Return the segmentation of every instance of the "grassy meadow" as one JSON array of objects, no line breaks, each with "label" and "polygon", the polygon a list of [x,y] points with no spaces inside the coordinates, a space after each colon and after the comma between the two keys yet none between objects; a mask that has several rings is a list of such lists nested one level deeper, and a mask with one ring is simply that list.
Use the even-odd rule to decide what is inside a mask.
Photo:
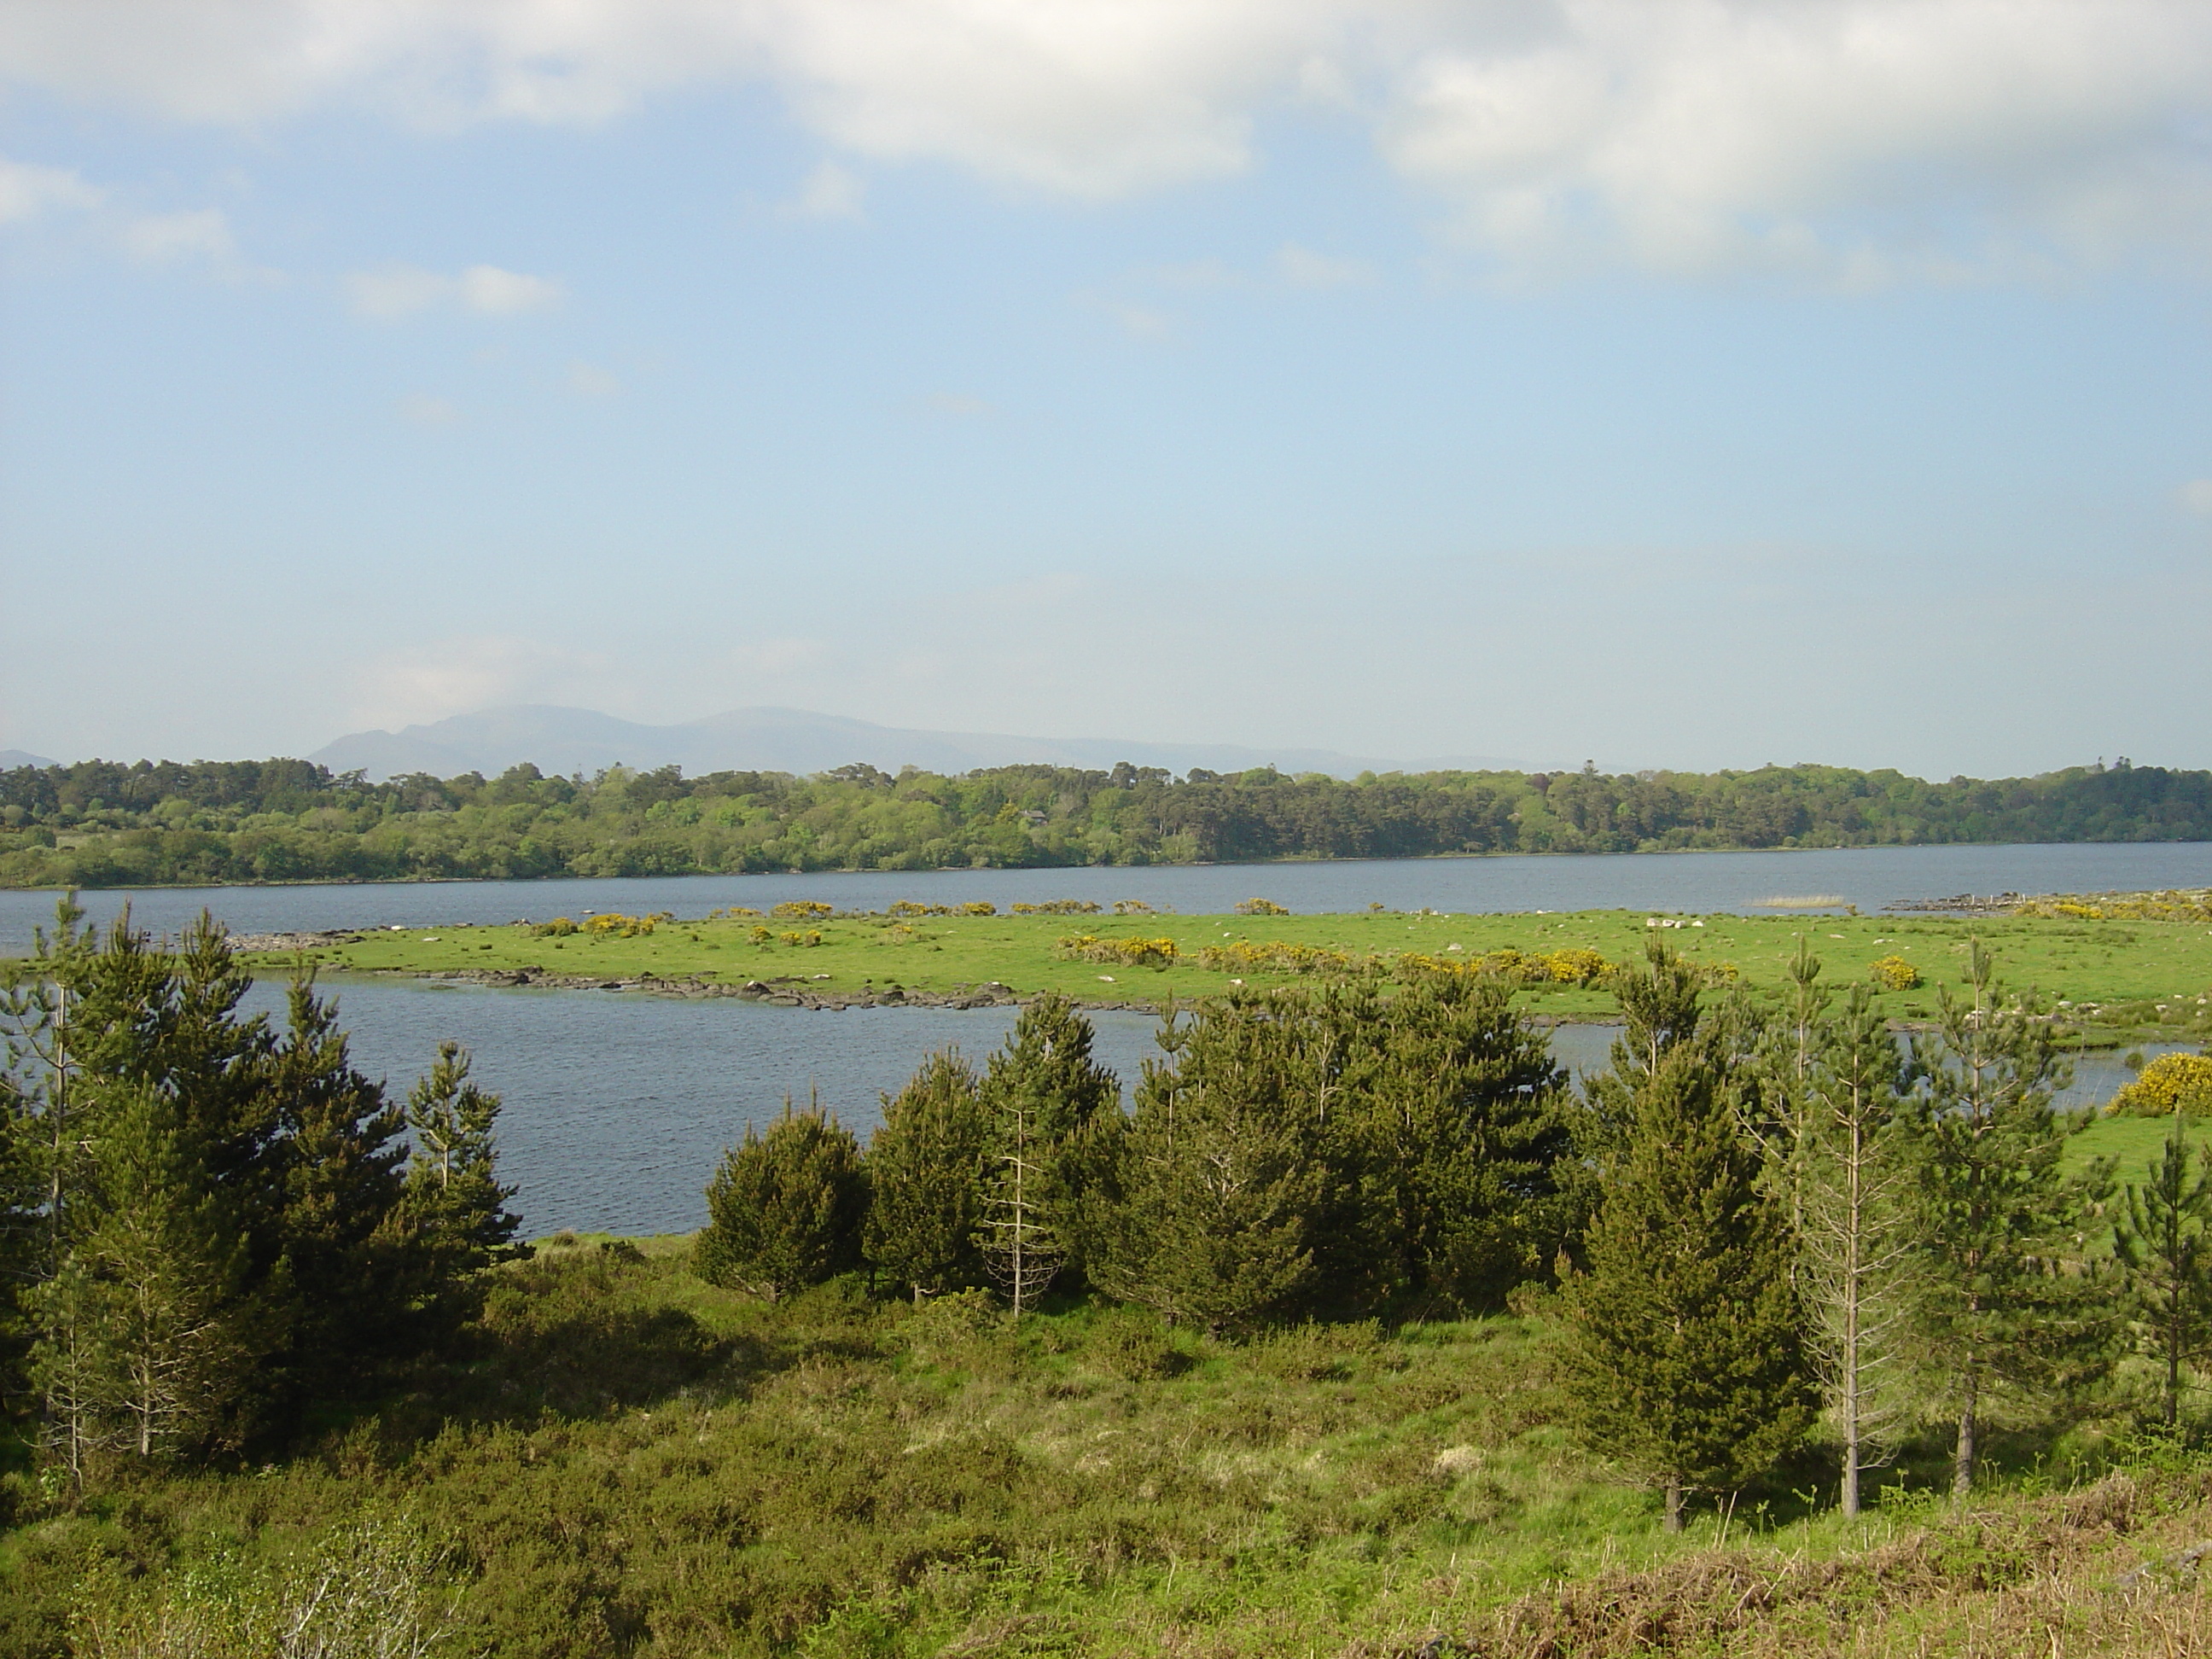
[{"label": "grassy meadow", "polygon": [[[819,1655],[1390,1655],[1425,1653],[2135,1654],[2161,1627],[2198,1652],[2212,1621],[2188,1574],[2154,1566],[2212,1526],[2206,1479],[2187,1468],[2106,1475],[2130,1454],[2091,1427],[2058,1437],[2027,1421],[1994,1437],[1996,1481],[1964,1516],[1929,1495],[1942,1475],[1940,1443],[1914,1446],[1883,1479],[1884,1502],[1854,1528],[1815,1506],[1832,1477],[1815,1454],[1670,1540],[1653,1502],[1572,1448],[1560,1425],[1542,1297],[1512,1315],[1453,1323],[1302,1327],[1239,1346],[1217,1342],[1136,1311],[1066,1301],[1016,1326],[977,1297],[910,1306],[841,1280],[773,1307],[708,1286],[685,1270],[685,1241],[558,1237],[505,1269],[471,1351],[374,1412],[327,1424],[318,1443],[281,1466],[141,1480],[75,1513],[47,1508],[15,1476],[15,1525],[0,1542],[0,1651],[18,1655],[220,1653],[181,1639],[266,1612],[399,1551],[421,1569],[393,1595],[448,1634],[431,1652],[538,1659]],[[2148,1560],[2147,1594],[2112,1586]]]},{"label": "grassy meadow", "polygon": [[[1802,937],[1810,939],[1832,986],[1869,978],[1874,962],[1894,954],[1919,969],[1919,987],[1881,994],[1883,1010],[1900,1023],[1931,1018],[1938,984],[1955,983],[1971,937],[1995,951],[2006,983],[2063,1004],[2087,1028],[2201,1037],[2212,1003],[2212,928],[2201,922],[2039,917],[1857,916],[1831,915],[1654,916],[1644,912],[1597,911],[1557,915],[835,915],[815,921],[746,916],[661,921],[651,933],[591,933],[544,938],[524,925],[373,932],[313,954],[324,971],[431,975],[533,968],[548,974],[632,981],[649,976],[727,984],[784,980],[840,995],[891,987],[944,994],[994,981],[1024,994],[1053,989],[1088,1001],[1152,1001],[1219,993],[1237,982],[1261,988],[1296,982],[1297,975],[1261,969],[1206,969],[1197,958],[1205,945],[1284,944],[1388,959],[1409,952],[1450,961],[1510,948],[1530,955],[1587,948],[1613,962],[1638,960],[1648,939],[1660,937],[1698,962],[1732,965],[1744,984],[1773,989]],[[1068,959],[1058,941],[1072,936],[1174,941],[1176,959],[1162,966],[1133,966]],[[1602,988],[1559,982],[1526,988],[1522,1004],[1537,1015],[1571,1019],[1611,1017],[1616,1005]],[[296,958],[276,952],[252,959],[263,973],[285,972]]]}]

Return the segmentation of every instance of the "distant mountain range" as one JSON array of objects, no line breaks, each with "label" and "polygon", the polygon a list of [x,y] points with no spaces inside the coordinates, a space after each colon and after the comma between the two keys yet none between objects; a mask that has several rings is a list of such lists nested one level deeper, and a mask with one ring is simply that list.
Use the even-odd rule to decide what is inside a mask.
[{"label": "distant mountain range", "polygon": [[1225,772],[1271,765],[1288,773],[1314,771],[1346,778],[1369,769],[1523,769],[1517,763],[1486,757],[1440,757],[1409,763],[1317,750],[1054,738],[898,728],[812,712],[770,707],[741,708],[694,721],[662,726],[633,722],[589,710],[545,705],[524,705],[485,710],[392,732],[379,730],[347,734],[307,757],[335,771],[363,770],[374,780],[416,771],[448,776],[475,771],[490,777],[526,761],[549,774],[593,773],[618,763],[643,770],[673,763],[692,775],[722,770],[763,770],[805,774],[862,762],[893,773],[907,764],[940,774],[1029,762],[1105,770],[1119,762],[1184,773],[1194,767]]},{"label": "distant mountain range", "polygon": [[55,765],[54,762],[46,757],[12,749],[0,749],[0,770],[12,769],[22,767],[43,768]]}]

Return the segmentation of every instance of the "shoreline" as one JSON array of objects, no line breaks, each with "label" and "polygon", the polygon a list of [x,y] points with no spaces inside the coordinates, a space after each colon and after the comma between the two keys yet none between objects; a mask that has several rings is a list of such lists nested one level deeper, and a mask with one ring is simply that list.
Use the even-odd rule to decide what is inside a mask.
[{"label": "shoreline", "polygon": [[1498,860],[1577,860],[1661,856],[1869,852],[1921,852],[1949,848],[1970,848],[2212,845],[2212,839],[2179,838],[2171,840],[1975,841],[1802,844],[1777,847],[1644,847],[1617,851],[1532,851],[1516,848],[1391,855],[1386,858],[1305,856],[1181,863],[969,866],[894,871],[878,866],[727,872],[691,872],[641,876],[585,876],[568,872],[538,877],[471,875],[316,878],[128,884],[111,887],[0,884],[0,893],[114,894],[390,886],[504,885],[524,889],[564,882],[653,882],[902,875],[921,878],[961,876],[1003,877],[1084,871],[1276,869],[1316,866],[1459,862]]}]

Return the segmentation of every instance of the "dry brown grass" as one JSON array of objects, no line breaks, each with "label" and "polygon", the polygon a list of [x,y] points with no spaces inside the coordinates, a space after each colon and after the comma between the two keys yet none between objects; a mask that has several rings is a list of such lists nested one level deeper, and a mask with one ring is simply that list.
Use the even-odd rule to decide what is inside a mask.
[{"label": "dry brown grass", "polygon": [[1407,1659],[1607,1659],[1626,1655],[1723,1655],[1751,1659],[2005,1659],[2112,1656],[2164,1659],[2212,1654],[2212,1601],[2197,1563],[2212,1534],[2212,1474],[2117,1475],[2065,1497],[2024,1499],[1903,1531],[1876,1545],[1823,1559],[1761,1547],[1698,1552],[1650,1569],[1601,1574],[1522,1597],[1456,1632],[1399,1650]]}]

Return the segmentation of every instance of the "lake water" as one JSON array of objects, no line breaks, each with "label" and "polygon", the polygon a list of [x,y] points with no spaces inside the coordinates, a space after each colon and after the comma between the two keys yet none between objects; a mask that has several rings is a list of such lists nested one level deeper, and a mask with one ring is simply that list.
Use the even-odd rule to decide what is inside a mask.
[{"label": "lake water", "polygon": [[[1425,908],[1450,913],[1605,908],[1707,913],[1747,909],[1773,896],[1831,895],[1869,912],[1890,902],[1979,893],[2212,886],[2212,843],[1990,847],[1474,859],[1132,868],[159,890],[82,895],[92,917],[105,921],[128,902],[140,925],[172,933],[206,908],[240,933],[503,921],[596,910],[697,916],[712,908],[811,896],[850,908],[879,908],[900,897],[934,902],[1139,899],[1164,910],[1214,914],[1259,895],[1304,913]],[[472,1049],[482,1083],[505,1096],[501,1163],[532,1235],[566,1227],[631,1233],[689,1230],[704,1219],[702,1190],[723,1147],[773,1117],[785,1097],[818,1096],[864,1138],[878,1120],[880,1095],[900,1086],[927,1052],[952,1042],[976,1061],[1005,1038],[1013,1011],[892,1009],[818,1012],[725,1000],[696,1002],[638,996],[344,981],[334,985],[362,1066],[403,1091],[447,1037]],[[1096,1015],[1099,1057],[1132,1085],[1153,1043],[1149,1016]],[[53,893],[0,892],[0,957],[27,952],[33,927],[52,918]],[[1559,1027],[1554,1050],[1576,1070],[1601,1068],[1613,1033],[1602,1026]],[[2127,1077],[2115,1056],[2081,1060],[2072,1100],[2102,1100]],[[262,985],[255,1006],[281,1007],[281,986]]]},{"label": "lake water", "polygon": [[[1212,866],[611,879],[169,889],[88,892],[81,899],[94,920],[106,921],[128,902],[139,925],[173,932],[206,908],[239,933],[309,931],[325,928],[496,923],[594,911],[671,912],[688,919],[730,904],[763,909],[786,899],[817,898],[846,908],[880,908],[899,898],[943,903],[1133,899],[1181,914],[1224,913],[1248,896],[1267,896],[1301,914],[1426,908],[1448,914],[1623,908],[1706,914],[1746,910],[1774,896],[1827,895],[1869,912],[1895,901],[1938,899],[1964,893],[2087,891],[2212,886],[2212,842],[1468,858]],[[26,952],[33,927],[52,921],[55,894],[0,891],[0,957]]]},{"label": "lake water", "polygon": [[[772,1120],[787,1095],[802,1104],[815,1095],[865,1139],[880,1120],[880,1096],[898,1088],[930,1050],[952,1044],[978,1065],[1012,1028],[1014,1010],[855,1009],[833,1013],[729,1000],[691,1001],[640,996],[342,981],[333,984],[358,1065],[402,1094],[446,1038],[471,1049],[479,1082],[503,1097],[501,1164],[531,1237],[564,1228],[633,1233],[690,1231],[705,1219],[702,1190],[724,1147]],[[1156,1055],[1152,1018],[1130,1013],[1094,1013],[1097,1057],[1133,1086],[1146,1057]],[[1614,1027],[1571,1024],[1554,1030],[1554,1053],[1576,1072],[1603,1069]],[[2117,1056],[2100,1054],[2079,1060],[2069,1104],[2101,1101],[2128,1078]],[[281,1012],[282,987],[257,986],[252,1006]]]}]

